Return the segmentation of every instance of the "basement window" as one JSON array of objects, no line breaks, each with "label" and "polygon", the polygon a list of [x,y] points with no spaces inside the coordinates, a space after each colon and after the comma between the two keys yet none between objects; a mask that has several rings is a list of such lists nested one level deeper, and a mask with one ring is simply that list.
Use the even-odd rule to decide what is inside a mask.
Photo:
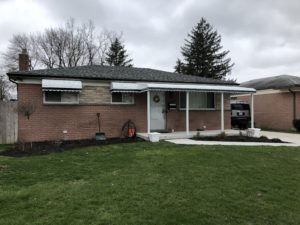
[{"label": "basement window", "polygon": [[44,104],[79,104],[79,92],[73,92],[55,91],[44,91]]},{"label": "basement window", "polygon": [[134,104],[134,95],[131,93],[112,93],[111,103],[114,104]]}]

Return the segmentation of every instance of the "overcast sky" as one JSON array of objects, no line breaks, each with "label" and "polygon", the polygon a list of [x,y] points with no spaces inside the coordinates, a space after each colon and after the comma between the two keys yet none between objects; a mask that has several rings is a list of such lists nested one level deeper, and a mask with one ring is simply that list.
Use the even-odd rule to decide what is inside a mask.
[{"label": "overcast sky", "polygon": [[188,32],[194,27],[201,17],[205,17],[218,31],[222,36],[222,44],[224,48],[230,50],[230,56],[235,64],[231,77],[236,79],[240,82],[255,78],[283,74],[300,75],[300,1],[294,0],[211,0],[207,1],[193,0],[90,0],[61,0],[57,1],[45,0],[0,0],[0,51],[4,51],[12,35],[17,33],[41,31],[45,28],[63,24],[68,18],[73,17],[78,22],[85,22],[90,19],[94,21],[95,25],[99,28],[123,32],[123,37],[129,53],[134,60],[134,65],[138,67],[148,67],[172,72],[176,59],[181,56],[180,49]]}]

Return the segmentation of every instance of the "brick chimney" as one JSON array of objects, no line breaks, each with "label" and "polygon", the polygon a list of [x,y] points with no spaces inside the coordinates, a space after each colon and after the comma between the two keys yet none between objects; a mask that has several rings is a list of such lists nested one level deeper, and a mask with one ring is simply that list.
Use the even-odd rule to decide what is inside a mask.
[{"label": "brick chimney", "polygon": [[27,49],[22,49],[21,55],[20,53],[19,56],[19,71],[28,71],[29,69],[29,57],[27,51]]}]

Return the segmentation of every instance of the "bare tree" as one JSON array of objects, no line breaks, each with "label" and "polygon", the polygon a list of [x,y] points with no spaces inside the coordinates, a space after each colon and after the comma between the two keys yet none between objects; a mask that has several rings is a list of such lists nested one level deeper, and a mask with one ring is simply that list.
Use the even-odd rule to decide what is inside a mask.
[{"label": "bare tree", "polygon": [[12,91],[14,87],[12,83],[8,80],[6,75],[2,74],[0,74],[0,101],[8,101],[12,96],[11,90]]},{"label": "bare tree", "polygon": [[54,68],[55,65],[57,61],[54,48],[55,44],[55,37],[54,33],[52,29],[48,29],[42,34],[37,34],[36,37],[35,37],[38,48],[38,58],[40,62],[48,68]]},{"label": "bare tree", "polygon": [[30,34],[22,34],[14,35],[9,44],[8,48],[3,54],[4,67],[9,71],[13,71],[18,70],[18,55],[22,49],[26,48],[29,55],[30,70],[37,68],[46,68],[69,67],[98,64],[102,65],[105,64],[105,57],[112,40],[121,36],[114,32],[104,30],[100,32],[97,31],[92,21],[90,21],[77,25],[74,19],[70,18],[64,25],[56,28],[50,28],[40,33]]},{"label": "bare tree", "polygon": [[18,111],[26,117],[27,117],[28,121],[29,120],[31,115],[36,111],[36,105],[34,103],[30,102],[26,102],[21,104],[18,106]]},{"label": "bare tree", "polygon": [[38,57],[37,46],[35,42],[35,38],[32,34],[26,35],[28,34],[16,34],[18,35],[13,35],[12,39],[9,41],[9,45],[6,52],[2,53],[3,59],[3,65],[2,65],[6,70],[10,71],[14,71],[18,70],[18,64],[19,60],[18,55],[21,53],[22,49],[27,49],[27,50],[29,54],[29,69],[34,69],[36,65],[37,65],[39,60]]}]

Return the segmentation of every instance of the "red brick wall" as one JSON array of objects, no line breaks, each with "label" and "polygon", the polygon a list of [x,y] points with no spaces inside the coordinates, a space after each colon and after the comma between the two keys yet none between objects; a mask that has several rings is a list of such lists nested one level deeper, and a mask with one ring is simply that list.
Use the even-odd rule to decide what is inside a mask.
[{"label": "red brick wall", "polygon": [[[136,96],[136,105],[72,105],[44,105],[43,103],[42,90],[40,85],[34,85],[22,84],[18,86],[18,98],[20,107],[23,103],[32,102],[36,106],[36,110],[32,115],[29,120],[19,112],[19,141],[28,141],[32,140],[37,141],[47,140],[74,139],[86,139],[95,137],[95,132],[98,132],[98,126],[96,114],[98,111],[101,115],[101,131],[106,133],[107,137],[116,137],[120,136],[122,125],[129,119],[134,121],[139,131],[146,131],[146,94],[141,94]],[[68,134],[63,134],[63,130],[67,130]]]},{"label": "red brick wall", "polygon": [[[23,113],[19,112],[19,141],[31,141],[60,140],[65,139],[69,140],[94,138],[98,128],[96,113],[101,113],[101,131],[106,133],[107,137],[119,137],[121,132],[122,125],[130,118],[136,124],[138,132],[146,132],[147,128],[146,94],[136,94],[135,99],[135,105],[44,105],[41,85],[27,84],[18,84],[18,97],[19,107],[29,102],[35,106],[35,112],[31,115],[29,120],[25,117]],[[208,129],[220,129],[220,111],[190,111],[190,129],[194,130],[206,125]],[[167,118],[167,126],[178,131],[185,131],[185,115],[184,110],[180,112],[176,111],[168,113]],[[230,113],[228,110],[225,114],[226,128],[230,128]],[[65,129],[68,133],[66,134],[62,133]]]},{"label": "red brick wall", "polygon": [[[205,125],[207,130],[216,130],[220,129],[221,125],[221,116],[220,111],[190,111],[189,116],[189,124],[190,130],[195,130],[201,128]],[[185,131],[186,127],[186,116],[185,111],[170,111],[167,116],[167,128],[169,129],[173,129],[176,131]],[[230,111],[225,111],[225,116],[224,114],[225,122],[225,129],[230,129],[231,125],[230,118]]]},{"label": "red brick wall", "polygon": [[[284,130],[290,130],[294,128],[292,123],[293,117],[293,98],[292,94],[288,92],[283,93],[264,94],[258,95],[254,95],[254,111],[255,123],[256,127],[262,128]],[[298,118],[300,118],[300,93],[297,93],[297,103],[296,105]],[[243,96],[238,98],[239,99],[246,101],[249,103],[251,102],[250,97]]]}]

